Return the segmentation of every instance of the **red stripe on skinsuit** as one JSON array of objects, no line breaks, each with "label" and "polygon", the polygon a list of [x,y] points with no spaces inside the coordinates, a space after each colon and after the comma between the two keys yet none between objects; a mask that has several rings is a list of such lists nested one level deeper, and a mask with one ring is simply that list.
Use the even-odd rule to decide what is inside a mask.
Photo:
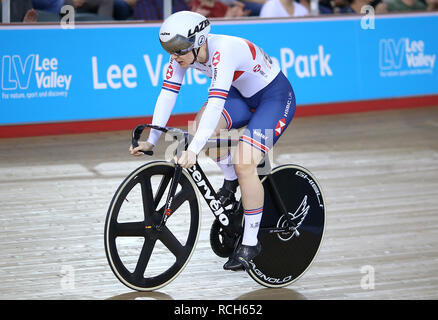
[{"label": "red stripe on skinsuit", "polygon": [[256,58],[256,50],[254,44],[253,44],[247,40],[245,39],[244,39],[247,44],[248,45],[252,55],[254,61]]},{"label": "red stripe on skinsuit", "polygon": [[236,71],[234,72],[233,81],[234,81],[238,79],[244,72],[245,71]]}]

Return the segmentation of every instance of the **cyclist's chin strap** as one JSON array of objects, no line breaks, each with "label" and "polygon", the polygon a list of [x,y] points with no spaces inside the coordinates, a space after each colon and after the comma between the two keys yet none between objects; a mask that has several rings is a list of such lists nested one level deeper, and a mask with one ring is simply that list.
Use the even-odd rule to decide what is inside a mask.
[{"label": "cyclist's chin strap", "polygon": [[195,63],[197,59],[200,49],[201,48],[196,48],[198,49],[192,49],[192,52],[194,56],[194,58],[191,64]]}]

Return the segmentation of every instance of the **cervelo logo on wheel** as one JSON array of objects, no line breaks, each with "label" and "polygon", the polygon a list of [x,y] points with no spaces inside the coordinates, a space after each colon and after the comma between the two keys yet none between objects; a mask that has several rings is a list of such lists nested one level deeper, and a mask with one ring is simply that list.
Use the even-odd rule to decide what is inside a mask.
[{"label": "cervelo logo on wheel", "polygon": [[212,61],[213,66],[217,66],[220,61],[220,52],[218,51],[216,51],[213,56]]},{"label": "cervelo logo on wheel", "polygon": [[170,64],[169,66],[166,73],[166,78],[168,81],[171,77],[172,79],[173,73],[173,68]]}]

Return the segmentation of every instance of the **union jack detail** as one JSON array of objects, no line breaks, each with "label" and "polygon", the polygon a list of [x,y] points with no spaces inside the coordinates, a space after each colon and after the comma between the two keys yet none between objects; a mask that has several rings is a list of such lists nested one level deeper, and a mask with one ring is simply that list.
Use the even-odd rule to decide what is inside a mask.
[{"label": "union jack detail", "polygon": [[178,84],[178,83],[165,80],[163,82],[163,86],[162,88],[164,89],[178,94],[180,90],[181,86],[181,84]]},{"label": "union jack detail", "polygon": [[226,100],[228,96],[228,91],[226,90],[221,89],[217,89],[211,88],[209,91],[208,99],[209,98],[218,98]]}]

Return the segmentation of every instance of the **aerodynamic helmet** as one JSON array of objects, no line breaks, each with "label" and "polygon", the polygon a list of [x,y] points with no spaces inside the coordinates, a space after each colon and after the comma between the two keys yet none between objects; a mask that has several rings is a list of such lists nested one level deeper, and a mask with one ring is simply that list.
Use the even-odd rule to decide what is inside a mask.
[{"label": "aerodynamic helmet", "polygon": [[164,50],[171,54],[183,55],[194,49],[199,48],[206,42],[210,29],[210,21],[202,15],[191,11],[179,11],[169,16],[162,24],[159,33],[159,39]]}]

